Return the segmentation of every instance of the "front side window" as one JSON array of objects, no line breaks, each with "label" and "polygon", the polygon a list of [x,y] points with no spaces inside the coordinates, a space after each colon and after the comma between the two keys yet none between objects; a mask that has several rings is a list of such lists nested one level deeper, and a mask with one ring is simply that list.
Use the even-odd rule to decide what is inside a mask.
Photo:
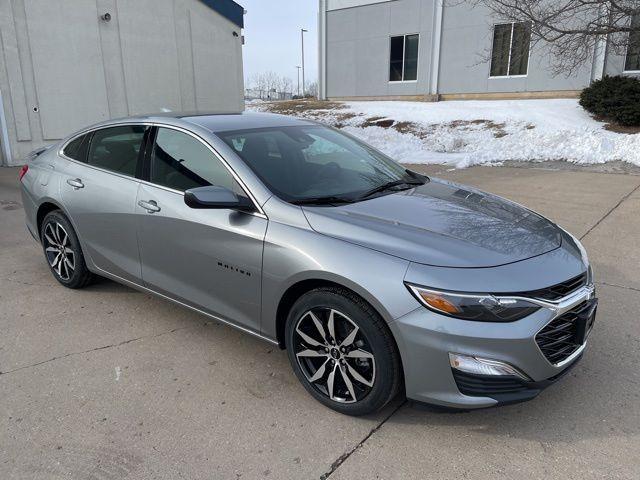
[{"label": "front side window", "polygon": [[631,21],[631,26],[635,29],[629,35],[629,41],[625,64],[625,71],[640,71],[640,14],[634,15]]},{"label": "front side window", "polygon": [[494,26],[490,73],[490,77],[519,76],[527,75],[531,37],[531,26],[530,22],[521,22],[517,23],[499,24]]},{"label": "front side window", "polygon": [[143,138],[147,127],[138,125],[129,125],[106,128],[95,131],[91,140],[87,160],[88,164],[125,175],[133,177],[136,175]]},{"label": "front side window", "polygon": [[67,157],[77,161],[86,162],[87,151],[91,134],[85,134],[76,138],[71,141],[65,146],[63,150],[63,154]]},{"label": "front side window", "polygon": [[338,197],[354,200],[361,194],[391,182],[416,181],[407,178],[408,174],[403,167],[364,144],[330,128],[319,126],[290,126],[217,133],[224,142],[235,151],[266,185],[272,191],[281,198],[292,203],[300,203],[312,199]]},{"label": "front side window", "polygon": [[168,128],[159,128],[157,134],[152,156],[150,178],[153,183],[180,191],[184,191],[193,188],[215,185],[225,187],[237,193],[242,193],[233,176],[211,150],[200,141],[188,134]]},{"label": "front side window", "polygon": [[393,82],[400,81],[413,81],[417,80],[418,55],[419,35],[414,34],[412,35],[393,36],[390,40],[390,73],[389,80]]}]

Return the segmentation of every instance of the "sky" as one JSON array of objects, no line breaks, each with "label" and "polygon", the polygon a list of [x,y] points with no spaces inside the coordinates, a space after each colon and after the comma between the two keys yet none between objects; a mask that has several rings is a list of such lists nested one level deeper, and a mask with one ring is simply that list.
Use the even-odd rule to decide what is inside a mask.
[{"label": "sky", "polygon": [[245,84],[248,86],[253,75],[269,71],[288,76],[295,88],[297,84],[297,65],[301,65],[301,50],[300,29],[305,28],[309,32],[304,34],[305,58],[305,77],[307,84],[317,80],[318,36],[317,22],[318,0],[235,0],[246,9],[245,19],[243,56]]}]

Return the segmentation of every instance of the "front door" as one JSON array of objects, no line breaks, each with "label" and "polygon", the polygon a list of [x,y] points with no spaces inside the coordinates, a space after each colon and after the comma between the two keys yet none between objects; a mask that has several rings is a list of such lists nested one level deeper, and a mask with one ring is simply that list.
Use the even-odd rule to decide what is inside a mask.
[{"label": "front door", "polygon": [[148,287],[189,305],[256,332],[260,329],[261,270],[263,243],[268,221],[261,216],[228,209],[192,209],[185,204],[183,192],[190,188],[209,185],[223,186],[232,189],[240,195],[244,193],[227,168],[202,141],[181,131],[160,127],[157,132],[155,143],[151,154],[150,185],[142,184],[138,193],[137,208],[143,281]]},{"label": "front door", "polygon": [[147,126],[129,125],[101,129],[70,142],[65,148],[64,155],[72,160],[60,164],[62,202],[72,218],[85,252],[98,268],[122,278],[138,283],[142,280],[135,217],[135,208],[139,182],[135,177],[140,163],[142,142]]}]

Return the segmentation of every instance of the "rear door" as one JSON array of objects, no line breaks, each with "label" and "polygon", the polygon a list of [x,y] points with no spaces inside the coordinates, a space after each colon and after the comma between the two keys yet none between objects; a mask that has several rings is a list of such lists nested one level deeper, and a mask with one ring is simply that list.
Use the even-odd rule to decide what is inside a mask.
[{"label": "rear door", "polygon": [[135,208],[139,182],[136,176],[141,172],[144,138],[150,127],[142,125],[124,125],[99,129],[87,135],[82,141],[69,143],[63,152],[68,161],[62,165],[61,193],[64,205],[71,217],[86,253],[99,269],[139,284],[141,279],[140,257],[137,242],[137,224],[135,220]]},{"label": "rear door", "polygon": [[184,131],[171,128],[158,127],[150,157],[149,183],[143,183],[140,188],[137,205],[143,280],[148,287],[180,301],[256,332],[260,327],[261,278],[263,243],[268,222],[264,215],[241,212],[229,209],[193,209],[184,204],[184,191],[190,188],[211,185],[223,186],[233,190],[239,195],[247,196],[231,172],[204,141]]}]

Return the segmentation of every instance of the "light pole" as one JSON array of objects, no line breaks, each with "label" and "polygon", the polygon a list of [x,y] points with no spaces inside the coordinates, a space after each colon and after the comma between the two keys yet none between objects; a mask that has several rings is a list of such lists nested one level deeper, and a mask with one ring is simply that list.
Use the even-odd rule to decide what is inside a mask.
[{"label": "light pole", "polygon": [[301,36],[302,58],[302,95],[304,98],[305,94],[305,77],[304,56],[304,33],[308,31],[307,29],[301,28]]},{"label": "light pole", "polygon": [[297,70],[297,93],[299,97],[300,95],[300,72],[301,66],[296,66]]}]

